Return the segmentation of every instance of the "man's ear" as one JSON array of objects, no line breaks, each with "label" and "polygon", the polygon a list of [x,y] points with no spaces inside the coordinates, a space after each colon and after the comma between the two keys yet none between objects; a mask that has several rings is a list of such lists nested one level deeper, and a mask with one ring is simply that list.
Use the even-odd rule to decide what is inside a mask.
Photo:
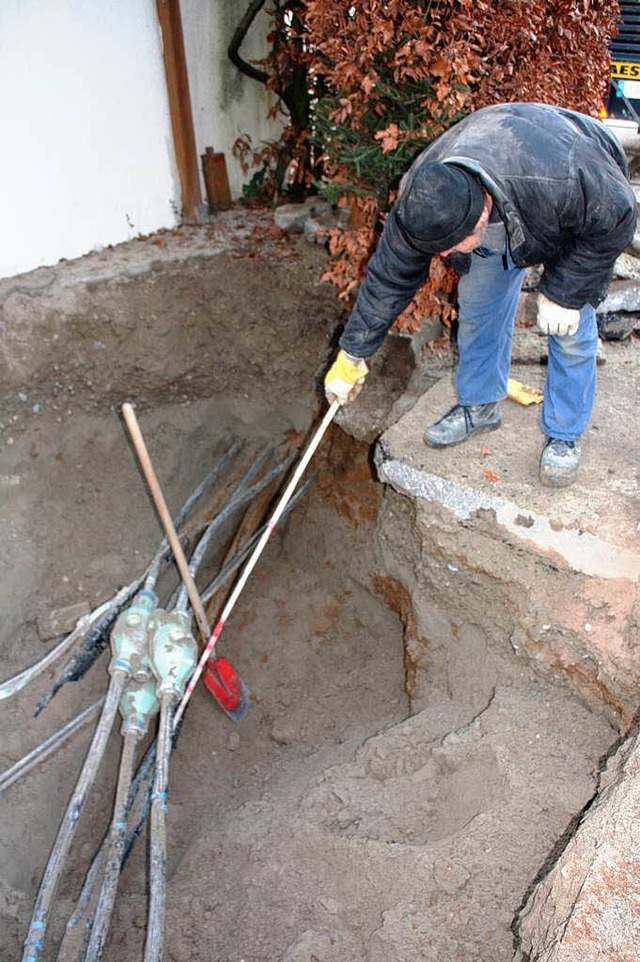
[{"label": "man's ear", "polygon": [[483,209],[481,217],[482,225],[484,226],[488,223],[492,208],[493,204],[493,198],[489,193],[485,193]]}]

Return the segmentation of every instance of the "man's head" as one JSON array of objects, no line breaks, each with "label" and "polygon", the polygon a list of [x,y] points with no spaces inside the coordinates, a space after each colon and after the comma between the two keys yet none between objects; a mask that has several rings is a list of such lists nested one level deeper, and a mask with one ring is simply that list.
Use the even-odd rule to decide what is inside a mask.
[{"label": "man's head", "polygon": [[472,174],[455,165],[438,162],[428,162],[422,164],[410,175],[405,187],[401,190],[396,209],[396,216],[412,244],[426,253],[446,255],[458,251],[469,251],[477,247],[488,222],[492,200]]}]

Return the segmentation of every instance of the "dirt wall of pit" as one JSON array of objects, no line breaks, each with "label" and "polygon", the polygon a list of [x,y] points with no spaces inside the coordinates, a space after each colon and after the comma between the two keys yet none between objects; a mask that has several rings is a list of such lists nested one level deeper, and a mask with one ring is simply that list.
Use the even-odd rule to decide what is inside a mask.
[{"label": "dirt wall of pit", "polygon": [[[173,761],[166,957],[173,961],[387,962],[471,958],[484,962],[511,962],[514,953],[513,920],[535,878],[596,792],[600,761],[616,735],[603,706],[539,670],[518,644],[531,586],[550,588],[556,571],[527,560],[481,516],[462,525],[440,509],[427,508],[377,482],[368,447],[334,427],[319,453],[313,494],[280,532],[250,583],[227,649],[256,698],[246,726],[232,728],[199,691]],[[255,446],[304,437],[323,405],[319,385],[344,315],[331,290],[318,281],[326,255],[303,241],[285,242],[268,218],[230,212],[202,231],[163,234],[0,286],[2,399],[0,407],[3,500],[0,515],[10,549],[2,558],[2,670],[4,678],[42,655],[38,618],[80,599],[92,604],[138,573],[157,545],[160,532],[119,416],[122,401],[134,401],[169,503],[179,505],[235,437]],[[87,731],[6,796],[0,914],[6,962],[18,957],[35,892],[59,821],[88,743]],[[69,685],[36,721],[32,703],[51,684],[53,672],[1,707],[5,766],[105,690],[105,659],[80,684]],[[59,939],[109,812],[119,750],[115,736],[58,897],[52,945]],[[124,873],[106,960],[141,956],[146,924],[145,846],[140,844]],[[380,425],[411,373],[412,359],[404,341],[378,364],[373,406]]]}]

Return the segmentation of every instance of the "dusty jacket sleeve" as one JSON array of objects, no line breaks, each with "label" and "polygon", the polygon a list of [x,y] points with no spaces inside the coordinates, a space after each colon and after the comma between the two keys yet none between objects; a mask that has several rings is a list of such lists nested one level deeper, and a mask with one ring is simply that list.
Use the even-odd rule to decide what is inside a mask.
[{"label": "dusty jacket sleeve", "polygon": [[377,351],[393,322],[409,303],[428,275],[431,260],[431,256],[417,250],[409,244],[397,221],[395,213],[390,212],[378,245],[369,263],[365,280],[359,292],[354,308],[340,340],[340,346],[348,353],[356,357],[369,357]]},{"label": "dusty jacket sleeve", "polygon": [[597,306],[606,296],[615,260],[632,240],[636,224],[636,202],[630,187],[620,178],[608,177],[593,169],[586,183],[581,177],[575,189],[575,195],[567,208],[572,214],[570,223],[563,225],[569,237],[563,253],[551,263],[546,264],[539,288],[549,299],[564,307],[580,309],[587,303]]}]

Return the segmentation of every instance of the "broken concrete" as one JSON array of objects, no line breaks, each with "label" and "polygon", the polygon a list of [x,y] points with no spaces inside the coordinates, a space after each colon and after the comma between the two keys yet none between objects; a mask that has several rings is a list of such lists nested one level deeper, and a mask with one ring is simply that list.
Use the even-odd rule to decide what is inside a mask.
[{"label": "broken concrete", "polygon": [[520,947],[516,957],[517,962],[592,962],[595,956],[615,962],[632,962],[639,957],[640,937],[640,839],[638,833],[638,813],[640,809],[640,736],[629,738],[610,760],[602,778],[598,795],[548,873],[536,887],[519,917],[516,929]]},{"label": "broken concrete", "polygon": [[621,313],[598,315],[597,322],[599,335],[605,340],[623,340],[629,336],[633,331],[640,329],[640,313]]},{"label": "broken concrete", "polygon": [[603,302],[597,306],[597,314],[605,314],[623,311],[636,312],[640,309],[640,287],[636,277],[627,279],[615,279],[612,283],[607,296]]},{"label": "broken concrete", "polygon": [[[623,730],[636,712],[640,667],[635,648],[640,643],[638,582],[640,578],[640,454],[636,420],[629,407],[640,361],[638,350],[623,351],[601,368],[599,394],[592,424],[583,443],[583,465],[577,482],[567,490],[554,490],[539,485],[538,461],[543,442],[536,406],[523,407],[511,401],[503,402],[503,426],[498,432],[477,436],[455,449],[437,451],[424,446],[422,432],[455,402],[452,380],[442,379],[381,437],[375,456],[380,478],[416,501],[417,526],[424,535],[424,548],[454,566],[459,586],[458,597],[449,599],[459,609],[471,603],[463,585],[469,577],[490,577],[500,584],[501,603],[511,614],[514,647],[528,655],[543,671],[562,676],[592,707],[603,707]],[[485,630],[493,632],[494,606],[484,613],[474,612]],[[541,387],[545,371],[526,367],[526,382]],[[446,593],[456,595],[452,584]]]},{"label": "broken concrete", "polygon": [[61,608],[55,609],[38,617],[37,622],[38,635],[42,641],[46,641],[63,636],[73,630],[80,618],[89,613],[91,609],[87,601],[82,601]]},{"label": "broken concrete", "polygon": [[348,226],[350,214],[347,209],[335,210],[329,202],[317,196],[307,198],[303,203],[281,205],[275,209],[273,215],[276,225],[289,234],[303,233],[308,240],[313,243],[325,243],[328,237],[328,232],[333,228],[344,228]]}]

